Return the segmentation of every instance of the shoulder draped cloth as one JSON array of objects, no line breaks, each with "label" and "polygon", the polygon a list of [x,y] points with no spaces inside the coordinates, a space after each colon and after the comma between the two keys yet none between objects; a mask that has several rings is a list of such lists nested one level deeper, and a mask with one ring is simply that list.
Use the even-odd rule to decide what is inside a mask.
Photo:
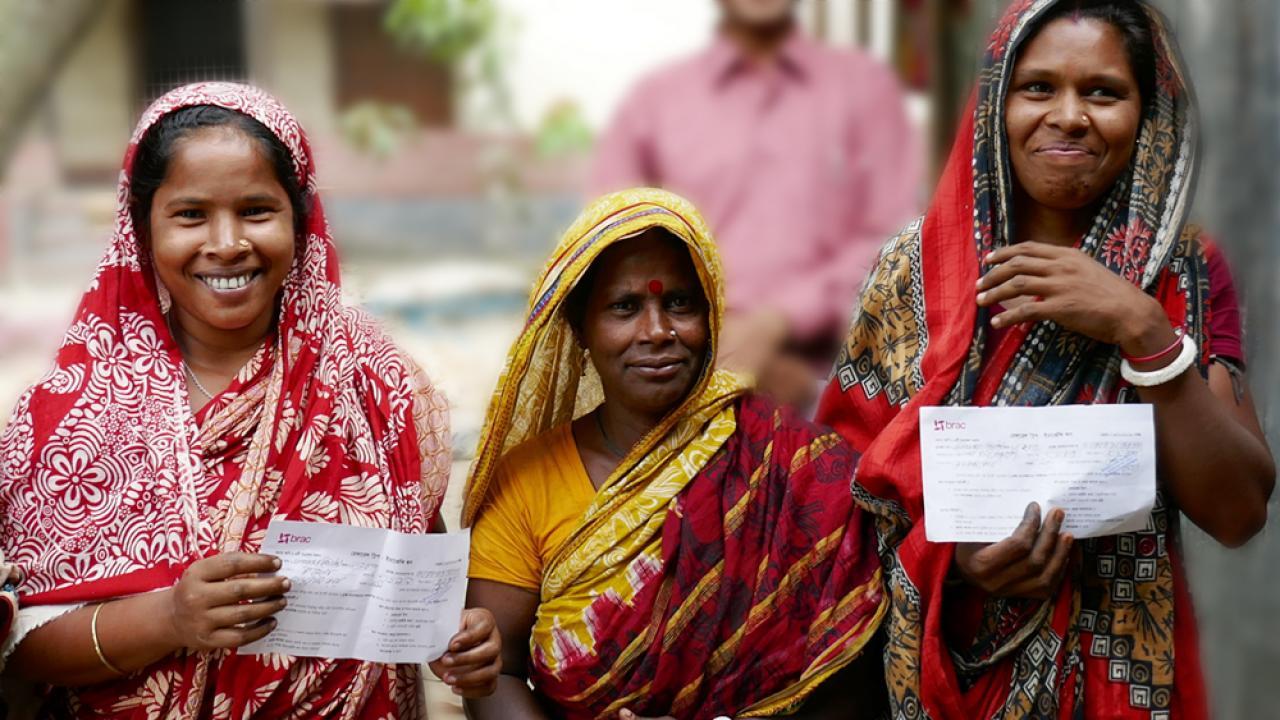
[{"label": "shoulder draped cloth", "polygon": [[[764,716],[784,714],[799,706],[817,685],[857,658],[877,628],[885,608],[879,569],[868,528],[847,490],[857,456],[832,432],[819,429],[750,395],[742,377],[707,369],[681,404],[635,446],[600,490],[575,531],[545,568],[531,641],[532,679],[538,691],[568,718],[612,718],[625,706],[641,714],[703,720],[717,715]],[[599,383],[560,310],[566,296],[604,248],[654,227],[664,228],[687,245],[709,302],[711,338],[720,330],[724,286],[717,252],[701,217],[686,201],[660,190],[633,190],[604,197],[587,208],[563,238],[534,289],[526,326],[516,341],[492,401],[467,490],[464,524],[483,513],[495,465],[509,449],[592,410],[600,399]]]},{"label": "shoulder draped cloth", "polygon": [[[995,31],[985,55],[977,90],[927,215],[888,243],[862,292],[851,330],[818,414],[864,452],[853,488],[859,503],[875,515],[891,604],[887,626],[886,672],[894,718],[1197,718],[1206,713],[1192,615],[1177,549],[1177,510],[1161,495],[1144,531],[1077,542],[1072,569],[1055,599],[1041,602],[975,597],[944,588],[955,547],[925,540],[919,437],[919,408],[934,405],[1047,405],[1130,402],[1136,395],[1120,381],[1118,350],[1046,322],[1011,330],[998,347],[986,348],[989,312],[977,308],[974,289],[983,257],[1012,239],[1011,176],[1003,117],[1012,64],[1033,20],[1056,4],[1056,0],[1015,0]],[[1171,321],[1200,342],[1202,372],[1207,364],[1206,319],[1207,276],[1200,242],[1184,226],[1193,194],[1196,124],[1191,89],[1163,17],[1143,2],[1158,52],[1156,95],[1148,101],[1132,163],[1111,191],[1080,246],[1082,251],[1159,299]],[[974,616],[981,620],[968,638],[956,630]]]},{"label": "shoulder draped cloth", "polygon": [[[406,532],[428,532],[443,496],[450,464],[446,403],[421,372],[365,314],[343,304],[336,253],[316,190],[314,163],[304,130],[281,104],[257,88],[227,83],[202,83],[179,88],[158,99],[143,115],[129,145],[120,179],[115,234],[48,374],[21,397],[0,444],[0,541],[6,558],[27,570],[21,591],[24,604],[91,603],[169,587],[194,560],[229,551],[256,552],[272,517],[388,528]],[[300,229],[294,262],[280,294],[275,331],[229,387],[194,418],[189,408],[181,355],[165,321],[170,301],[135,230],[130,211],[129,179],[139,140],[162,116],[193,105],[214,105],[246,114],[270,129],[289,150],[309,207],[307,225]],[[223,652],[180,652],[122,680],[56,693],[57,714],[117,718],[192,717],[239,718],[415,716],[419,708],[418,667],[273,656],[244,656]]]}]

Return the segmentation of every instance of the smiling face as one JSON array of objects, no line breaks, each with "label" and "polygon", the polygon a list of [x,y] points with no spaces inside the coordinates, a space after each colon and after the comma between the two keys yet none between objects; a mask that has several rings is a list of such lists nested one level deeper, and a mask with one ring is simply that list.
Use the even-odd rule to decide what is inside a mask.
[{"label": "smiling face", "polygon": [[1103,198],[1128,166],[1134,152],[1142,114],[1140,90],[1120,30],[1106,21],[1065,17],[1050,22],[1019,52],[1009,89],[1005,112],[1011,166],[1021,190],[1031,201],[1053,210],[1084,210]]},{"label": "smiling face", "polygon": [[187,332],[234,343],[242,339],[251,342],[267,331],[273,319],[276,297],[290,269],[295,251],[294,215],[289,198],[259,142],[233,127],[209,127],[190,132],[176,143],[163,181],[151,201],[148,228],[150,247],[158,275],[170,293],[180,322]]},{"label": "smiling face", "polygon": [[674,408],[690,391],[702,372],[709,344],[709,308],[686,245],[663,230],[652,230],[608,248],[596,260],[577,333],[600,377],[607,402],[616,403],[632,413],[658,419]]}]

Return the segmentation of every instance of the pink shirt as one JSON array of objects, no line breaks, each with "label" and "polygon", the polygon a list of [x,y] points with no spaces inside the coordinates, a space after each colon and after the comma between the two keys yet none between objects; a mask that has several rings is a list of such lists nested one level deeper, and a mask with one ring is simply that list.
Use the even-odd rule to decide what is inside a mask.
[{"label": "pink shirt", "polygon": [[747,61],[726,38],[719,38],[709,49],[643,79],[624,102],[600,144],[591,186],[596,194],[642,185],[659,186],[685,196],[701,209],[714,232],[725,263],[729,309],[741,312],[772,306],[785,312],[802,340],[824,333],[841,334],[864,277],[873,265],[879,247],[918,212],[921,153],[918,139],[906,120],[903,92],[891,71],[864,54],[825,47],[795,32],[774,62],[760,64]]}]

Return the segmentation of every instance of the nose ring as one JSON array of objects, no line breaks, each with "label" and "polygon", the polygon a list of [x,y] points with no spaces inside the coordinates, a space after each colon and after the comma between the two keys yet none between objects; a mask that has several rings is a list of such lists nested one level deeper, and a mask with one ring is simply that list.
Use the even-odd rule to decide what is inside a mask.
[{"label": "nose ring", "polygon": [[246,250],[250,249],[254,246],[251,241],[245,238],[239,239],[239,247]]}]

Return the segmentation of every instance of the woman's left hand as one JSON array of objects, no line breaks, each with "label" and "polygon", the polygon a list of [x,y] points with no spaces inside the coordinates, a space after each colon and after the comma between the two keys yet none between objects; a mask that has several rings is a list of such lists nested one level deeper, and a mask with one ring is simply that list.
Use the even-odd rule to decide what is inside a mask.
[{"label": "woman's left hand", "polygon": [[460,630],[450,641],[448,651],[437,661],[430,663],[431,670],[453,689],[454,693],[466,698],[486,697],[494,692],[501,669],[501,638],[494,616],[489,610],[481,608],[470,608],[463,611]]},{"label": "woman's left hand", "polygon": [[983,259],[984,264],[994,266],[978,282],[977,304],[986,308],[1024,296],[1028,301],[1009,308],[992,318],[992,326],[1003,327],[1045,320],[1053,321],[1070,330],[1102,342],[1118,346],[1127,354],[1137,356],[1150,354],[1169,344],[1174,332],[1163,309],[1156,300],[1100,263],[1076,249],[1035,242],[1026,242],[997,250]]}]

